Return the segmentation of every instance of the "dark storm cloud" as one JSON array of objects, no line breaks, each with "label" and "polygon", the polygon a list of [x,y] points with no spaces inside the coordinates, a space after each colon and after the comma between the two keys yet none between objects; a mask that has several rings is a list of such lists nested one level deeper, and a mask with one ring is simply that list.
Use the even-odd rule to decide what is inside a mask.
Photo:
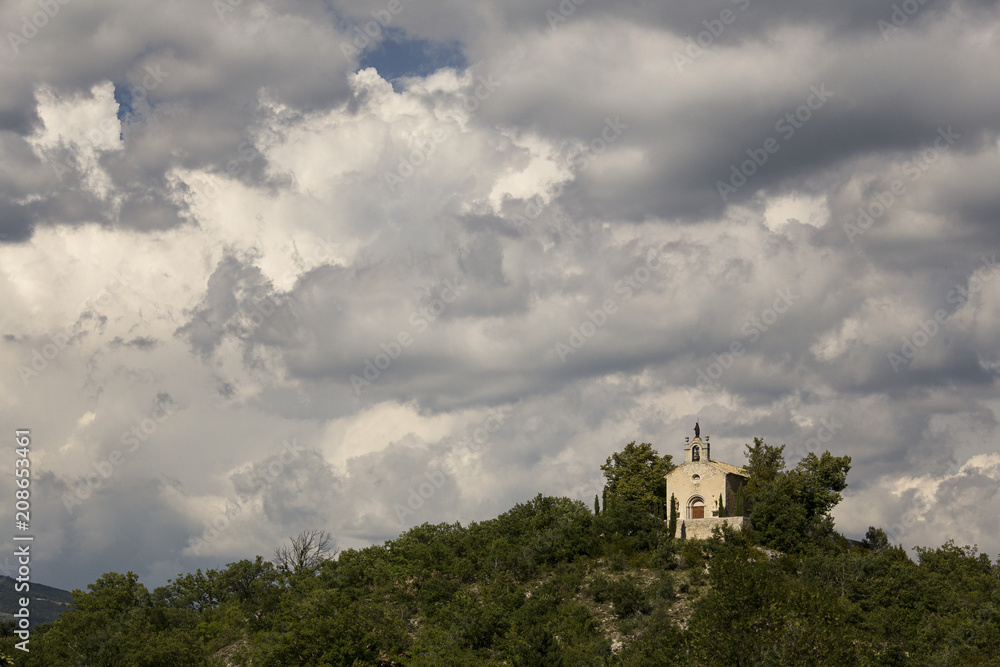
[{"label": "dark storm cloud", "polygon": [[[754,435],[787,447],[789,463],[821,449],[854,457],[841,528],[863,532],[870,522],[895,526],[925,490],[944,512],[964,512],[972,536],[995,526],[966,507],[991,501],[996,475],[981,457],[995,449],[1000,279],[978,268],[997,246],[1000,80],[994,65],[997,2],[926,2],[896,30],[882,31],[893,4],[713,0],[701,5],[654,2],[407,2],[386,19],[387,3],[243,3],[219,18],[211,3],[119,3],[70,3],[0,71],[0,219],[11,269],[0,276],[9,310],[23,318],[0,345],[11,371],[62,326],[73,338],[48,370],[18,398],[27,415],[51,425],[51,488],[65,490],[150,413],[148,397],[166,390],[187,406],[79,512],[50,528],[60,545],[46,567],[76,567],[79,587],[107,568],[142,569],[152,579],[268,550],[301,528],[326,528],[345,546],[381,541],[424,521],[484,519],[540,492],[594,497],[605,457],[635,439],[676,457],[699,419],[718,458],[739,464]],[[98,312],[60,294],[97,266],[129,275],[133,289]],[[510,409],[481,450],[463,446],[490,410]],[[380,34],[363,53],[344,56],[344,45],[373,20]],[[219,517],[232,522],[197,556],[189,547]],[[725,9],[734,19],[695,56],[687,39],[718,28]],[[0,25],[16,25],[31,2],[0,9]],[[947,526],[921,533],[908,524],[909,537],[941,543]],[[277,444],[293,435],[304,449],[291,459]],[[435,491],[410,508],[411,492],[427,482]],[[193,196],[202,178],[215,178],[218,192]],[[122,550],[124,529],[143,544]],[[391,189],[385,174],[408,174]]]},{"label": "dark storm cloud", "polygon": [[176,330],[175,335],[189,342],[192,350],[207,359],[211,356],[224,337],[231,336],[251,346],[254,335],[281,305],[269,281],[254,264],[254,258],[227,253],[210,276],[203,301],[188,316],[188,322]]},{"label": "dark storm cloud", "polygon": [[[280,10],[265,21],[253,19],[249,10],[236,12],[221,21],[209,3],[193,1],[179,4],[137,3],[125,5],[109,1],[64,5],[0,70],[0,124],[24,137],[42,125],[37,113],[36,86],[49,85],[57,97],[81,93],[104,81],[114,81],[124,141],[124,154],[104,157],[114,185],[127,193],[120,212],[108,202],[96,202],[97,210],[82,210],[52,191],[70,189],[49,177],[35,181],[31,191],[53,200],[48,206],[18,207],[10,203],[4,219],[9,240],[28,237],[33,224],[75,223],[82,214],[87,221],[110,222],[145,230],[168,228],[182,223],[182,207],[169,200],[163,186],[171,169],[203,167],[223,172],[242,142],[253,144],[250,125],[257,119],[262,90],[302,113],[327,108],[346,99],[348,91],[345,76],[352,66],[337,50],[337,33],[330,17],[307,3],[298,8],[313,19],[308,25],[296,9]],[[38,8],[29,3],[11,3],[0,14],[0,25],[19,27],[23,12]],[[38,159],[3,147],[0,152],[11,169],[35,169]],[[264,159],[244,174],[260,173]],[[68,53],[88,54],[84,57],[67,58]],[[0,182],[0,193],[8,186]]]}]

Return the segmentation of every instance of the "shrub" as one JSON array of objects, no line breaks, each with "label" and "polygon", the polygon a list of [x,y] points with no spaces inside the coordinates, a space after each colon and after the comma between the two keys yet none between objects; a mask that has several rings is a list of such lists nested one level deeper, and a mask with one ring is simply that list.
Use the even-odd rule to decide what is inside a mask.
[{"label": "shrub", "polygon": [[610,598],[611,590],[611,583],[604,575],[598,574],[592,580],[589,587],[591,595],[596,603],[604,603]]},{"label": "shrub", "polygon": [[623,572],[629,563],[629,557],[622,551],[618,551],[609,558],[609,568],[614,572]]},{"label": "shrub", "polygon": [[669,570],[676,569],[677,565],[676,554],[676,544],[672,541],[663,541],[653,553],[650,559],[650,566],[654,568],[660,568]]},{"label": "shrub", "polygon": [[673,600],[675,597],[674,582],[672,577],[662,573],[654,589],[654,592],[657,597],[666,600]]},{"label": "shrub", "polygon": [[705,557],[703,553],[701,544],[693,540],[687,540],[681,548],[681,553],[683,560],[684,567],[691,569],[704,567]]},{"label": "shrub", "polygon": [[640,588],[632,577],[626,577],[612,583],[610,593],[616,616],[622,618],[637,613],[649,613],[651,608],[646,592]]}]

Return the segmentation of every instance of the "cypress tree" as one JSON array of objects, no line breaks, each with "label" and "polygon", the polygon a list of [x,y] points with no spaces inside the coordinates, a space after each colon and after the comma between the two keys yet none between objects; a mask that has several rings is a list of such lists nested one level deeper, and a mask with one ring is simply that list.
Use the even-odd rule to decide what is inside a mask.
[{"label": "cypress tree", "polygon": [[674,494],[671,494],[670,503],[670,510],[668,528],[668,532],[670,539],[674,539],[676,536],[678,513],[676,500]]},{"label": "cypress tree", "polygon": [[719,517],[726,517],[726,511],[723,500],[723,496],[720,492],[718,503],[719,509]]},{"label": "cypress tree", "polygon": [[596,493],[595,495],[594,508],[594,515],[597,516],[600,514],[600,504],[599,497]]}]

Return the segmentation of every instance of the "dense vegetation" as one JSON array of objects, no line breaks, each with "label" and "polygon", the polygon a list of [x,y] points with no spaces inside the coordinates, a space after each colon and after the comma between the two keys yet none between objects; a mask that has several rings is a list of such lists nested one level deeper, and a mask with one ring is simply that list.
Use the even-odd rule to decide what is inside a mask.
[{"label": "dense vegetation", "polygon": [[[282,550],[276,565],[259,558],[234,563],[223,569],[184,575],[150,593],[133,574],[107,574],[74,596],[74,607],[53,624],[40,625],[32,635],[30,657],[14,656],[23,665],[348,665],[506,665],[550,667],[588,665],[1000,665],[1000,565],[974,549],[948,543],[936,549],[918,549],[913,561],[874,527],[860,546],[834,534],[828,513],[844,488],[850,459],[825,455],[809,458],[792,471],[785,471],[781,450],[757,441],[752,449],[748,511],[771,517],[780,525],[747,532],[720,531],[710,541],[671,540],[663,521],[646,510],[642,493],[608,502],[597,515],[582,502],[540,495],[492,520],[468,525],[424,524],[381,546],[339,552],[337,559],[321,559],[320,539],[304,550]],[[2,653],[14,657],[12,637],[0,644]]]}]

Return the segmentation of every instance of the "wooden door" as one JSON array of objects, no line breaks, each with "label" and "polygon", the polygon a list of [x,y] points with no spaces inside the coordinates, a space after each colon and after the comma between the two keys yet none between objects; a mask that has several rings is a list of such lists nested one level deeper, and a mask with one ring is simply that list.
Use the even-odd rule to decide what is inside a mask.
[{"label": "wooden door", "polygon": [[700,519],[704,518],[704,506],[693,506],[692,509],[692,519]]}]

